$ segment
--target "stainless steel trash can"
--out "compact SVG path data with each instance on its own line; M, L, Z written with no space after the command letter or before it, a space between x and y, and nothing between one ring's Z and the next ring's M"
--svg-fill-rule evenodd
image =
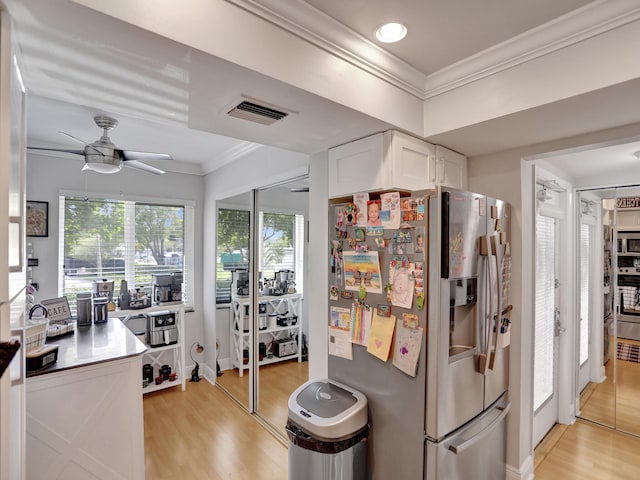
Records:
M363 394L343 384L327 379L315 379L307 382L296 389L290 397L288 404L288 419L286 428L290 442L288 451L289 465L288 480L366 480L368 476L367 469L367 456L368 420L367 399Z

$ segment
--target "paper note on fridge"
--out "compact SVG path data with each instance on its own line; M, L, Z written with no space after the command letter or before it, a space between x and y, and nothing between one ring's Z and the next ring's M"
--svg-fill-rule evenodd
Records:
M369 340L367 351L377 357L386 362L389 357L396 322L396 318L393 314L389 317L383 317L378 315L377 311L374 311Z
M372 319L373 313L373 309L367 306L364 306L354 302L352 309L352 316L353 320L351 324L351 332L352 336L351 339L352 343L368 346L370 336Z
M394 347L393 361L393 365L406 374L415 377L418 360L422 343L423 331L423 327L411 328L406 326L403 320L398 319L396 329L396 335Z
M353 349L351 341L351 332L331 326L328 327L329 346L329 354L335 356L341 357L349 360L353 360Z

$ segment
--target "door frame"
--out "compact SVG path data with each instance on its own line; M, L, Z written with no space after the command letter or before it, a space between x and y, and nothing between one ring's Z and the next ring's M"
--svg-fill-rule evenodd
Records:
M558 339L558 352L557 373L558 377L557 400L557 422L563 424L573 424L579 403L576 403L576 374L577 336L576 287L577 261L574 252L575 244L576 222L574 213L575 209L575 192L572 184L558 175L541 160L531 162L532 174L531 194L532 198L531 221L531 267L535 268L535 223L536 213L535 185L536 181L554 182L563 192L559 210L553 215L560 218L559 235L559 267L558 278L560 285L558 304L560 309L560 319L563 329ZM536 437L541 435L535 429L535 415L533 411L533 379L532 377L531 397L532 447L535 447ZM535 305L535 294L531 288L530 296L533 308ZM532 330L532 372L534 353L534 338ZM535 269L531 275L535 280ZM532 324L535 320L535 315L532 315Z

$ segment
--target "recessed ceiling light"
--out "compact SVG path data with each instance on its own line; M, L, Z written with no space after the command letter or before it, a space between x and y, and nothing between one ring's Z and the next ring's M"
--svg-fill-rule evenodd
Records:
M407 28L403 25L399 23L391 22L392 23L387 23L379 27L376 32L376 38L380 41L386 43L393 43L399 41L405 37L407 33Z

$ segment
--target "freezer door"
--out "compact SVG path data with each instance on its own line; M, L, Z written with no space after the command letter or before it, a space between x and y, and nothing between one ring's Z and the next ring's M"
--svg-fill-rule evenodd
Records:
M506 417L510 409L510 403L502 396L492 407L460 429L438 443L427 440L425 448L426 463L424 480L467 480L472 479L495 480L504 480L506 476Z
M478 276L478 238L486 234L486 197L474 193L450 189L443 189L440 196L441 206L440 228L442 238L440 258L441 262L441 277L445 279L452 278L466 278Z

